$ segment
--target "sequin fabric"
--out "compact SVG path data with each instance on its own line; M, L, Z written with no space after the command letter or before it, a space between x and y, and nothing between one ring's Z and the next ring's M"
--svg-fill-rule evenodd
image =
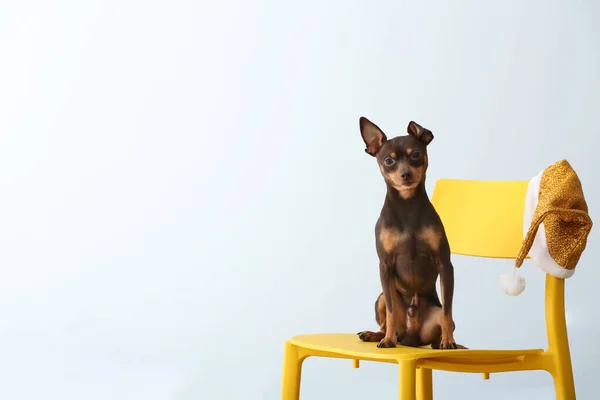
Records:
M532 219L532 223L526 236L521 250L516 262L517 267L521 266L530 249L540 224L543 222L545 231L548 250L552 258L561 266L569 270L574 270L587 244L587 238L592 227L592 221L588 213L588 208L580 180L568 161L561 160L547 168L542 174L538 196L538 203Z

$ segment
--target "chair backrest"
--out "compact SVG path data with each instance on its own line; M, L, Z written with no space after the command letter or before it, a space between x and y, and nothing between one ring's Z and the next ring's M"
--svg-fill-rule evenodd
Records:
M448 237L452 253L472 256L502 258L516 258L523 241L523 215L528 181L486 181L441 179L436 184L433 192L432 201L442 220Z
M442 179L437 181L431 199L444 225L452 253L471 256L501 258L516 258L523 242L523 217L528 181L489 181ZM548 341L548 351L560 353L562 357L569 357L564 305L564 280L546 274L545 306L546 326Z

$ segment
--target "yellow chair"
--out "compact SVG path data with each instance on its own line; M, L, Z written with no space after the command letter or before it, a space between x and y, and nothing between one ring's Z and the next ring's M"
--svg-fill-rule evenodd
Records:
M416 348L400 346L392 349L378 349L375 343L362 343L355 334L322 334L297 336L285 342L281 400L298 400L300 392L301 371L303 360L311 356L352 359L355 368L359 368L359 360L395 363L399 365L399 400L429 400L433 399L432 386L432 369L468 373L482 373L487 380L490 373L514 371L545 370L553 376L557 400L572 400L576 398L566 326L564 308L564 280L546 274L545 311L548 349L512 350L436 350L429 348ZM522 230L524 202L528 181L479 181L443 179L437 182L432 197L432 201L443 221L453 253L470 256L501 258L516 258L523 240Z

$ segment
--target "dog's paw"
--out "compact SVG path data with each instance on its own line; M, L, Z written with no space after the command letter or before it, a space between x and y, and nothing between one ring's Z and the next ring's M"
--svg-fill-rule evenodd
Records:
M378 342L384 338L385 334L382 332L362 331L364 332L360 332L356 335L358 335L359 339L365 342Z
M438 348L441 349L465 349L465 347L457 344L453 339L442 339L440 343Z
M396 347L396 341L388 338L384 338L378 343L377 347L380 348L392 348Z

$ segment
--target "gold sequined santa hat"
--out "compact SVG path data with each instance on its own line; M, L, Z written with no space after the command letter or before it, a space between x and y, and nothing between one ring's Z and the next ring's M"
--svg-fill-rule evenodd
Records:
M576 266L586 246L587 238L592 227L592 220L588 214L588 210L580 180L568 161L561 160L543 170L529 182L528 189L526 194L523 226L525 239L519 254L516 260L515 269L521 266L527 253L538 267L547 273L562 279L570 278L574 273ZM509 295L518 295L525 289L525 280L520 275L503 275L500 280L500 287Z

